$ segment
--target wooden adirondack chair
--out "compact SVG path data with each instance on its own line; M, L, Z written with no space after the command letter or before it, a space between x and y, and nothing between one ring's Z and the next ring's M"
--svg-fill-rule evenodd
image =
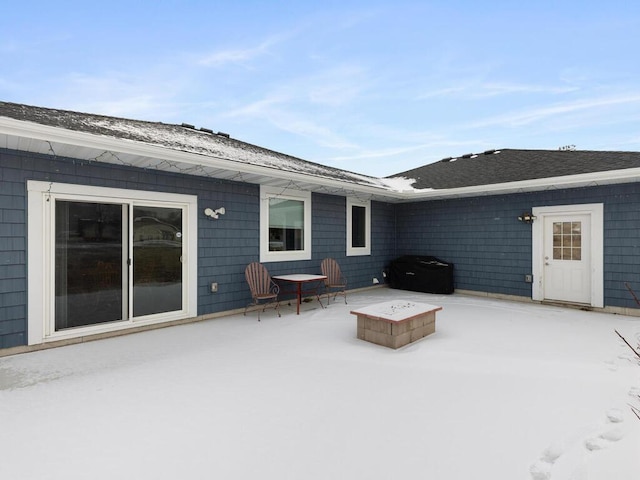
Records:
M328 278L324 281L325 287L325 292L321 295L327 295L327 304L329 304L331 295L333 295L334 301L337 295L344 295L345 304L347 304L346 292L347 280L343 275L339 266L336 260L332 258L325 258L321 263L321 268L322 274Z
M245 307L244 316L250 307L255 307L258 311L258 319L260 322L260 309L264 312L267 307L274 307L280 318L278 294L279 295L280 288L272 279L266 268L260 262L253 262L246 267L245 272L245 277L250 289L253 302Z

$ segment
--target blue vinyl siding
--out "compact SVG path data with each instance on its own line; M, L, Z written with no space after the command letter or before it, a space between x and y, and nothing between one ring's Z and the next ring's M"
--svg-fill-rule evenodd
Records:
M516 194L393 204L372 201L371 206L371 256L346 256L346 198L317 192L312 195L312 259L298 262L275 262L266 264L273 275L300 272L319 272L321 260L327 256L336 257L348 279L349 289L370 286L374 277L383 282L382 272L392 259L404 254L434 255L455 264L455 285L457 289L531 297L531 286L523 279L532 269L531 226L518 221L516 216L537 206L589 203L604 203L604 281L605 306L638 307L625 286L626 281L640 294L640 183ZM250 300L243 270L248 263L259 260L260 189L257 185L54 157L0 149L0 349L26 344L27 324L26 181L33 180L196 195L198 199L198 315L243 308ZM204 208L226 208L226 214L214 221L204 215ZM211 282L218 282L218 293L210 293Z
M640 293L640 184L631 183L561 190L443 200L396 205L397 231L397 253L432 255L455 264L455 287L459 289L531 297L531 285L524 281L524 276L532 271L531 226L518 221L517 216L537 206L546 206L595 203L604 203L604 292L605 306L638 308L624 284L628 281L636 291Z
M0 348L5 348L26 343L26 304L27 300L26 275L26 215L25 208L26 204L24 174L16 158L10 159L1 154L0 159L0 336Z
M531 296L531 285L524 282L524 275L531 272L531 227L518 221L517 217L522 211L531 209L530 203L523 200L495 196L491 197L432 201L397 206L398 251L400 255L409 254L433 255L445 261L454 263L455 288L476 291L525 296Z
M18 152L0 148L0 274L0 348L24 345L27 341L27 324L26 181L31 180L197 195L198 202L198 315L221 312L244 307L251 300L244 276L244 269L248 263L259 260L260 189L258 185L113 165ZM351 289L371 285L373 276L379 278L393 248L394 236L389 231L393 224L394 209L390 204L372 203L372 214L381 225L376 226L381 235L371 241L377 254L365 257L345 257L346 241L346 202L344 197L314 194L312 198L313 218L312 261L268 263L271 273L319 272L321 259L328 255L340 260ZM203 214L205 208L216 208L225 206L226 214L214 221ZM218 293L210 293L211 282L218 282Z
M323 194L312 194L312 260L296 262L270 262L265 264L272 275L291 273L320 273L320 263L324 257L333 257L338 261L344 274L347 278L349 289L372 286L374 277L383 282L382 272L395 253L394 209L392 205L380 202L371 202L372 233L371 237L372 253L368 256L346 256L346 197Z

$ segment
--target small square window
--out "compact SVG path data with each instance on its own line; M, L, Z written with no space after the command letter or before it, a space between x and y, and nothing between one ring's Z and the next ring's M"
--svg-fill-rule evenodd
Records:
M304 249L304 201L300 200L273 198L269 198L269 251L295 251Z
M263 186L261 190L260 215L260 249L262 262L280 261L307 260L311 258L311 193L302 191L277 189Z

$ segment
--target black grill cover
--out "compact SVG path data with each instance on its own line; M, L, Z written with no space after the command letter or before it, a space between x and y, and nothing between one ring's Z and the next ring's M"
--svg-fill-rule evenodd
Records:
M407 255L398 258L392 261L388 269L389 283L392 288L429 293L450 294L454 292L453 279L453 264L444 262L433 256L425 256Z

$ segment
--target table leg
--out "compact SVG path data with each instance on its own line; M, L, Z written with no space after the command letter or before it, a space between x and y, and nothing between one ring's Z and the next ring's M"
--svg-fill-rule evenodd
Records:
M300 308L301 302L302 284L303 283L299 282L297 284L297 315L299 315Z

